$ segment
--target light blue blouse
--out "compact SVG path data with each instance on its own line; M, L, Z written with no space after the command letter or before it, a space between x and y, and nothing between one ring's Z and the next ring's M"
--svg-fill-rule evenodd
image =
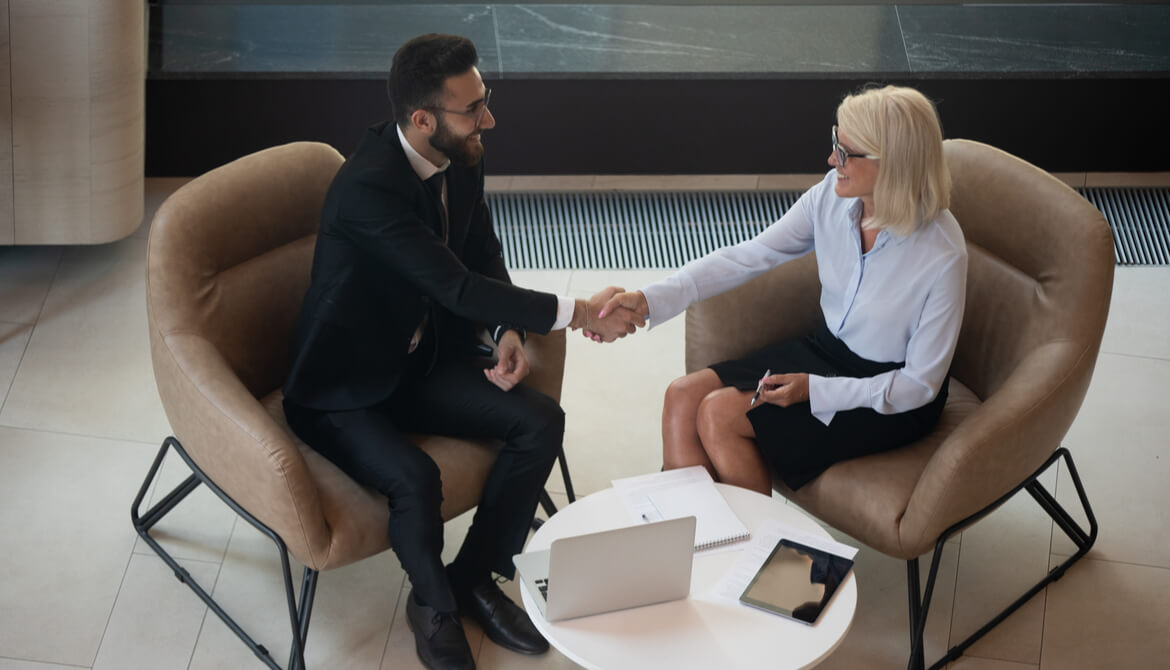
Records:
M819 183L811 188L778 220L753 239L721 249L685 265L677 273L642 289L649 306L651 328L679 314L690 304L734 288L771 269L816 249L821 287L820 305L829 330L859 356L878 362L906 362L902 368L866 378L809 376L811 413L827 425L837 411L866 406L884 414L907 412L933 400L945 380L958 338L965 303L967 266L966 246L959 225L948 210L904 237L880 230L872 249L862 254L859 222L863 205L858 198L841 198L833 192L837 177L834 169Z

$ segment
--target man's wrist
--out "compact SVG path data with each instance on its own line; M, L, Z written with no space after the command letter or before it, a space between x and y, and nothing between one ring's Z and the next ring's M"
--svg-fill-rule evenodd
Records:
M569 323L569 328L576 330L586 327L588 323L588 305L586 301L578 298L574 300L574 304L572 317Z
M498 324L493 330L490 337L497 346L507 332L515 332L519 338L522 344L526 342L526 330L520 327L507 324Z

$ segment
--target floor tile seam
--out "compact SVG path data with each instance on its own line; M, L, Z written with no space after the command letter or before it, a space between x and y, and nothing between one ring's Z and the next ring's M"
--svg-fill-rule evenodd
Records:
M29 427L29 426L16 425L0 421L0 428L33 433L42 433L53 435L91 439L95 439L110 442L118 442L146 446L154 446L154 443L131 438L113 437L105 435L89 434ZM3 406L0 406L0 416L3 411Z
M1047 626L1047 604L1048 587L1043 588L1044 604L1041 610L1041 620L1039 654L1038 662L1036 667L1043 668L1044 637ZM1046 574L1051 570L1057 541L1056 526L1056 520L1049 515L1050 532L1048 565L1046 567ZM1056 468L1051 495L1055 498L1060 495L1061 474L1067 465L1065 459L1058 459L1055 464Z
M956 539L955 578L952 587L952 596L947 634L947 644L945 645L944 654L948 652L954 643L952 636L955 629L955 619L958 608L956 607L959 597L959 586L961 566L961 559L964 533L960 533ZM925 653L925 638L923 641L923 649ZM925 637L925 626L924 628L924 639Z
M23 360L32 341L48 298L58 278L65 254L65 250L63 248L59 253L46 289L38 307L33 322L29 324L20 324L32 326L30 332L17 363L15 371L3 397L4 401L0 403L0 416L4 415L3 411L11 395L11 390L20 371Z
M1161 565L1131 561L1119 560L1090 555L1084 555L1081 560L1129 567L1157 569L1170 572L1170 565ZM1051 552L1051 558L1063 561L1071 556L1071 554L1060 552ZM1071 565L1069 569L1074 569Z
M1046 629L1048 605L1047 599L1048 595L1048 588L1046 587L1037 594L1042 600L1040 607L1041 611L1041 621L1037 663L1037 667L1042 667L1043 659L1044 638ZM1052 521L1050 531L1050 547L1054 541L1055 531L1055 521ZM1049 555L1049 567L1051 564L1051 557L1052 553L1050 550ZM1045 573L1047 576L1047 569Z
M1128 358L1147 360L1152 360L1161 362L1170 363L1170 358L1166 357L1151 355L1127 353L1128 352L1101 349L1099 353L1120 356Z
M403 596L403 591L402 584L400 584L390 619L382 646L382 652L379 658L378 666L379 670L385 666L388 649L397 619Z
M77 665L70 663L63 663L52 661L46 661L38 659L28 658L13 656L0 655L0 661L12 661L37 665L54 666L69 668L77 668L83 670L91 670L92 666Z
M13 321L2 319L0 319L0 325L13 326L26 326L35 327L36 321L29 322Z
M1040 663L1031 663L1010 658L1005 658L997 656L974 654L966 651L958 658L975 658L1006 663L1023 667L1042 667Z
M132 543L130 553L126 560L122 576L115 594L113 601L107 614L106 621L96 649L91 659L90 668L94 666L100 656L101 650L105 643L105 638L109 631L109 627L122 595L121 591L125 585L130 566L136 556L135 545Z
M181 556L175 556L172 551L172 556L177 562L182 560L182 564L196 564L222 566L222 559L218 561L212 559ZM136 545L133 551L134 555L163 560L150 547L140 548Z
M60 274L60 271L65 259L67 249L62 248L59 254L46 290L36 314L36 321L39 323L40 316L42 315L48 298L52 291Z
M4 393L0 402L0 416L3 416L3 411L11 397L11 392L16 380L19 375L22 364L37 328L37 323L20 325L30 325L30 331L19 356L11 378L4 389Z

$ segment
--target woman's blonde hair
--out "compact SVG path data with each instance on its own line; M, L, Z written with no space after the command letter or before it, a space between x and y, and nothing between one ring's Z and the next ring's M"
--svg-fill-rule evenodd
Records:
M917 90L905 87L888 86L869 89L846 97L837 108L837 123L848 137L853 151L881 156L874 194L875 215L864 227L889 230L900 235L909 234L923 222L932 220L949 205L951 179L943 154L941 129L934 104Z

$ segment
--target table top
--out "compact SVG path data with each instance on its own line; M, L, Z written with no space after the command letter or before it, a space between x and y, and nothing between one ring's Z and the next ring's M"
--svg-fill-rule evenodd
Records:
M525 585L520 588L524 605L538 630L564 655L588 669L607 670L626 668L803 668L813 667L834 650L848 631L856 608L857 592L855 575L851 574L838 590L820 621L813 627L717 597L713 589L739 556L741 551L718 550L695 553L690 595L687 599L552 623L545 620ZM615 490L611 488L584 497L553 515L530 539L526 551L547 549L557 538L633 525ZM720 492L747 527L753 531L766 519L773 519L807 534L828 538L828 533L794 505L740 488L717 483Z

